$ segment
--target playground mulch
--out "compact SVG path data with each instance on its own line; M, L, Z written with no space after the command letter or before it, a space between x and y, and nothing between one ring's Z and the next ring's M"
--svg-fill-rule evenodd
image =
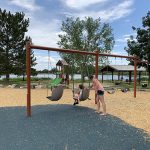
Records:
M142 91L137 93L137 98L133 98L133 92L122 93L120 90L112 94L105 93L105 99L107 106L107 116L101 116L95 112L96 106L94 103L94 91L91 91L90 96L91 100L89 100L82 102L77 106L73 106L72 93L70 89L65 89L64 94L61 100L57 102L52 102L46 99L47 94L47 90L43 89L32 89L32 118L26 118L26 89L20 89L0 88L0 127L1 131L0 138L0 149L5 150L9 149L14 150L20 149L23 150L28 150L32 149L39 150L43 149L44 150L89 150L116 150L118 149L125 150L129 149L134 150L146 150L150 149L150 92L146 92Z

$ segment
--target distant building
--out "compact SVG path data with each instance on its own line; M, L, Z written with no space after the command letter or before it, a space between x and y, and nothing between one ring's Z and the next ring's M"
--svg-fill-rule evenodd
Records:
M134 66L130 65L108 65L104 67L100 70L102 73L102 81L103 83L103 78L104 72L111 72L112 74L112 82L113 80L113 76L114 72L118 72L118 80L123 79L123 74L124 72L128 72L129 76L129 79L127 79L130 84L131 80L132 72L134 72ZM139 84L141 80L141 72L145 71L147 70L143 67L138 68L137 66L137 70L139 78ZM121 79L120 77L121 75Z

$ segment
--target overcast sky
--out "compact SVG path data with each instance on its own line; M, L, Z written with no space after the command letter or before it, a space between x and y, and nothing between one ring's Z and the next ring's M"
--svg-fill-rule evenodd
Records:
M66 17L72 17L70 16L83 18L86 16L90 16L96 19L100 17L102 21L110 24L113 29L113 31L115 38L115 45L112 53L122 54L123 55L127 55L123 48L126 46L126 42L130 35L135 35L132 29L132 26L141 27L142 23L142 17L145 16L150 9L150 0L0 0L0 7L15 14L16 11L25 12L26 18L30 18L30 24L29 29L27 34L32 38L34 44L53 47L57 47L58 35L61 31L60 31L62 20L66 20ZM36 67L39 70L47 67L48 61L48 52L34 51L37 58L38 64ZM53 64L59 59L58 54L52 52L50 55L51 60L51 64ZM115 63L122 63L125 61L120 60L116 60Z

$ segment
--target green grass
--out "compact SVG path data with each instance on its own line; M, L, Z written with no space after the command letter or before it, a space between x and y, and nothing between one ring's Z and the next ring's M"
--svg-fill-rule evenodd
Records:
M113 81L113 82L110 80L105 81L103 83L104 87L106 86L110 87L108 86L113 86L117 88L117 87L128 88L132 89L134 88L134 84L133 82L130 84L127 83L123 81ZM4 80L0 80L0 84L4 84L2 85L6 86L11 84L24 85L26 84L26 77L24 82L23 80L22 82L22 78L11 78L8 83L4 78ZM50 83L52 79L46 78L38 78L32 77L31 80L31 84L48 84ZM150 89L150 84L146 87L142 87L142 84L145 83L147 84L148 82L146 80L142 80L140 86L137 80L137 89ZM75 81L74 79L74 84L78 84L82 83L81 79L76 79ZM88 84L89 82L89 80L87 80L83 82ZM119 82L120 83L119 85L115 85L115 82ZM73 80L70 80L70 84L73 84ZM91 81L90 83L92 84Z
M22 78L13 78L9 79L9 81L4 80L6 79L0 80L0 84L7 85L12 84L16 84L21 85L26 84L27 80L26 82L26 77L24 81L23 82ZM37 78L33 77L32 79L31 77L31 83L40 83L38 82L43 83L50 82L51 79L46 78L48 79L44 78Z

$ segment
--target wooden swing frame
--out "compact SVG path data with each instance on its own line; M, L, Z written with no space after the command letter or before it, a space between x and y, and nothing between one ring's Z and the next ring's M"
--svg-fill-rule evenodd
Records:
M137 65L137 64L139 61L137 56L127 56L112 54L103 53L99 53L98 50L97 50L93 52L81 51L77 50L65 49L59 48L47 47L34 45L33 46L31 42L27 42L26 45L26 66L27 82L27 107L26 112L27 110L27 116L30 117L31 117L31 58L30 53L31 55L31 49L44 50L60 52L69 53L74 53L84 55L91 55L95 56L95 77L98 78L98 61L100 56L117 57L122 58L126 58L131 60L134 61L134 98L136 98L136 88L137 80L136 82L137 73L137 69L136 71ZM96 103L96 100L95 101Z

